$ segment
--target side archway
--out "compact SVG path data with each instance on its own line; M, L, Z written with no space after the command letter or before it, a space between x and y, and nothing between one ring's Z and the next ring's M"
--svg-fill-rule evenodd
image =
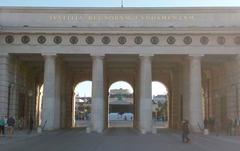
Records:
M157 128L168 128L169 114L169 103L168 90L166 86L162 82L158 81L152 81L152 112L153 122L153 126Z
M89 124L91 116L91 110L92 92L92 81L88 80L80 82L75 86L74 90L73 99L73 104L72 108L73 110L72 114L73 118L73 127L87 127L88 123Z

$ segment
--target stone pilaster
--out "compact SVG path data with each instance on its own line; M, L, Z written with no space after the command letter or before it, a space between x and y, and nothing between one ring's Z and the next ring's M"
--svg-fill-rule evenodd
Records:
M139 125L140 123L140 130L143 134L152 131L152 84L152 71L151 60L151 56L141 56L140 59L140 103L139 105L140 109L139 111L140 119Z
M200 125L202 128L203 124L203 119L202 106L201 91L202 93L201 78L201 56L197 55L193 55L188 57L190 58L189 62L189 83L190 81L189 90L189 113L189 119L190 125L193 131L195 132L199 132L201 131L199 127Z
M236 100L235 104L236 108L235 118L239 118L238 119L240 118L240 103L239 99L240 95L239 97L240 91L240 55L237 55L236 59L237 65L237 70L236 68L237 72L237 77L238 77L235 85L236 93L235 91L236 95L235 93Z
M0 54L0 116L7 116L8 112L8 99L9 83L9 55L7 54Z
M11 86L11 111L10 115L15 116L15 118L19 117L17 116L18 112L17 113L18 109L18 89L17 85L18 81L18 64L17 60L15 60L13 70L13 83L9 86Z
M187 59L186 59L183 65L183 119L188 120L189 120L189 63Z
M56 87L55 89L56 84L56 80L55 76L56 72L56 55L45 55L44 58L45 58L44 71L44 83L43 98L43 102L42 121L42 125L46 122L44 130L51 130L55 129L55 110L56 92Z
M91 108L92 114L91 112L92 118L92 130L100 133L103 131L104 127L104 94L103 79L104 81L103 74L103 56L93 56L92 71L92 110Z

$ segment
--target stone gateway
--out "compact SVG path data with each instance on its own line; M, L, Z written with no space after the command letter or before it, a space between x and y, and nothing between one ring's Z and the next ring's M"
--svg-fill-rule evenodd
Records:
M166 85L169 92L168 96L169 100L169 128L180 129L182 119L188 120L194 131L200 132L205 119L214 119L218 129L224 130L227 119L239 119L240 65L240 8L97 8L40 8L0 7L0 116L14 116L17 121L23 121L24 127L28 127L31 117L33 117L34 125L36 127L45 125L45 130L51 130L70 127L74 126L73 88L79 82L86 80L92 81L91 123L90 125L91 131L101 132L108 127L108 89L111 84L119 80L124 80L131 84L134 90L134 102L133 106L134 114L133 127L144 133L152 132L154 128L152 120L152 96L151 83L155 80L160 81Z

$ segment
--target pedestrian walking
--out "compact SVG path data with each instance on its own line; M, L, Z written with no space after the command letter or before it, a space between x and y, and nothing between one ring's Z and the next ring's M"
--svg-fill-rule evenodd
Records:
M23 130L23 126L24 122L23 124L23 118L19 118L18 122L17 126L18 124L18 129L21 130Z
M185 143L190 143L189 132L190 134L189 124L190 123L186 120L185 119L182 123L182 142Z
M31 115L29 122L29 134L32 132L34 123L32 116Z
M4 116L5 125L3 129L3 134L5 137L5 132L7 128L8 124L7 126L7 118L8 120L7 116Z
M0 118L0 138L4 135L3 131L4 132L5 123L4 118L2 115Z
M8 127L8 132L9 138L12 138L14 132L15 120L11 115L10 119L9 117L7 121Z
M232 136L232 131L233 133L232 129L233 131L233 120L229 118L227 118L226 121L226 126L225 124L227 135Z

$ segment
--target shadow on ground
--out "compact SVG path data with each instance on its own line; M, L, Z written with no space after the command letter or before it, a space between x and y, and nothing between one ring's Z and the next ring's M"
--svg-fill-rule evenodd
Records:
M181 135L167 130L161 130L156 134L141 134L137 131L130 128L112 128L105 131L101 134L95 133L86 133L84 129L79 129L63 130L50 132L46 132L40 135L35 135L31 137L24 139L14 141L10 141L6 143L1 143L0 151L42 151L46 150L57 151L124 151L165 151L239 151L240 145L240 137L231 137L231 138L223 136L215 136L191 135L192 140L192 144L183 144L181 141Z

